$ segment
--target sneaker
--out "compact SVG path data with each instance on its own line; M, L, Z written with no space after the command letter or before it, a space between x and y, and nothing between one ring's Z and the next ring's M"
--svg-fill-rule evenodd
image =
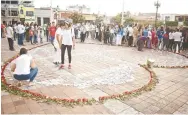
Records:
M53 62L53 65L54 63L57 67L58 63L57 62Z
M59 69L64 69L64 64L63 64L61 65L60 65Z
M69 63L68 69L71 69L71 65Z

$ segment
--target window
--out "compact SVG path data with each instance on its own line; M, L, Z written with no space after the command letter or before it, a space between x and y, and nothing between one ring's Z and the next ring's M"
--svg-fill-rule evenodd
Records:
M50 18L43 18L43 23L45 24L49 24L50 22Z
M34 16L34 15L33 11L26 11L26 16Z
M165 21L170 21L170 16L165 16Z
M37 23L40 27L41 25L41 17L37 17Z
M1 12L1 16L5 16L5 10L2 10Z

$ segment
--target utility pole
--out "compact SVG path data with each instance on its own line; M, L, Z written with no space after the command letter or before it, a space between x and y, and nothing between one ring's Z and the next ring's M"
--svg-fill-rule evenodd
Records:
M158 0L156 0L158 1L154 3L155 8L156 6L156 11L155 24L155 28L157 28L157 21L158 13L158 9L161 5Z
M124 0L123 1L122 12L121 21L121 25L123 25L124 21Z

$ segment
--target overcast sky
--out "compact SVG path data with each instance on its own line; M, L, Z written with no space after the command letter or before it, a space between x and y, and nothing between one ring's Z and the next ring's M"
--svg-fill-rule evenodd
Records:
M123 0L52 0L52 6L55 7L56 7L58 4L61 9L66 9L67 6L72 5L77 5L75 4L81 5L85 5L91 8L91 13L98 13L98 11L103 14L105 13L110 16L115 15L120 12L122 11L123 4ZM157 0L124 0L124 11L130 11L131 13L140 12L147 13L151 13L156 12L156 8L154 6L154 2ZM161 6L159 9L159 13L173 13L184 14L188 14L188 0L159 0L160 4L161 2ZM51 0L35 0L35 7L48 6L50 6Z

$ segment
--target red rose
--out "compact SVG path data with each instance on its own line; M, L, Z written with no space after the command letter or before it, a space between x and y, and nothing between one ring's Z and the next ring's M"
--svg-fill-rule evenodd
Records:
M73 99L71 99L70 102L72 102L72 103L76 101Z
M77 99L77 102L81 102L81 99Z
M89 100L84 98L82 100L83 102L87 102Z

